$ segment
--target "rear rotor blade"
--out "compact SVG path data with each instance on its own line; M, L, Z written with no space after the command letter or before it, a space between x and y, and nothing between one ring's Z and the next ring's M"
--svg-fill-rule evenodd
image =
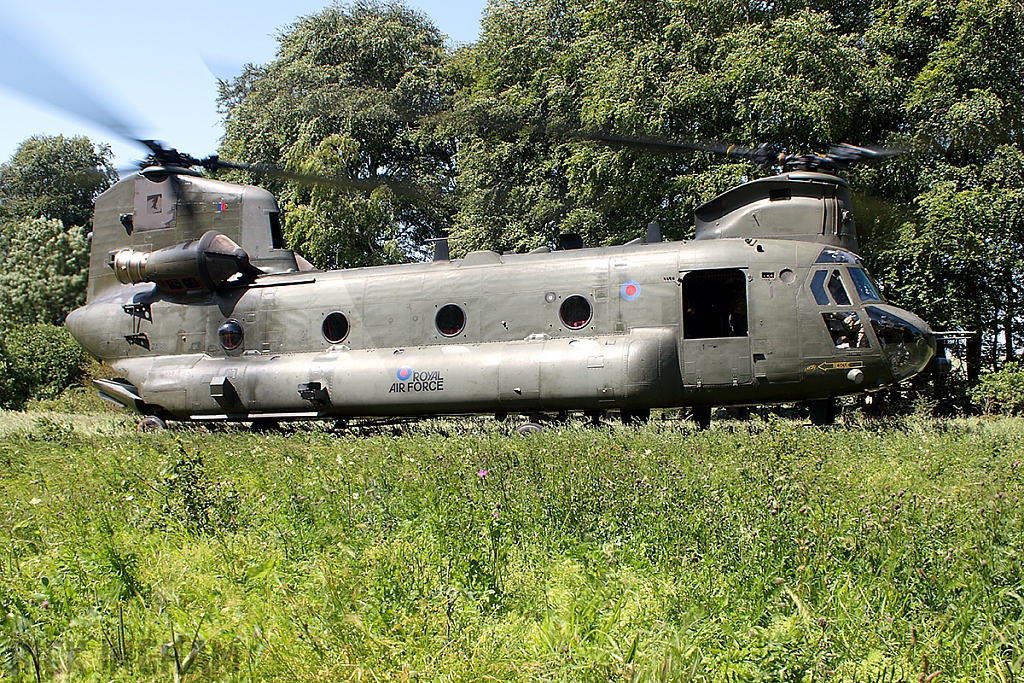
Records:
M99 126L128 141L140 142L136 126L114 113L82 88L61 70L39 55L10 29L10 22L0 20L0 84L14 92L21 94Z
M213 171L223 168L238 170L295 182L304 185L322 186L369 192L382 187L387 187L397 194L405 196L419 196L423 194L419 187L410 183L386 179L372 180L343 178L294 172L277 166L266 164L253 164L221 160L218 156L214 155L202 160L196 164Z

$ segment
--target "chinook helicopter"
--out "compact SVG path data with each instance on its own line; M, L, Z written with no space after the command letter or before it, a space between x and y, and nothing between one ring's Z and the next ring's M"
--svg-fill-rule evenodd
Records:
M112 368L119 378L93 380L102 397L141 414L140 429L163 428L168 420L253 422L364 417L405 418L443 414L527 415L520 432L537 431L539 414L582 410L593 417L617 410L625 423L648 418L651 409L689 407L699 425L708 426L713 407L806 402L816 425L834 420L836 397L882 389L943 365L935 356L937 335L918 316L887 304L859 257L849 188L837 173L857 162L887 156L897 151L839 144L824 155L783 153L767 144L751 149L707 143L655 140L592 132L562 131L557 135L660 152L701 151L742 158L783 173L741 184L697 208L693 240L665 243L655 222L644 238L613 247L587 248L576 234L561 235L559 243L518 255L479 250L451 260L446 239L436 241L432 262L320 272L286 246L277 201L262 188L219 181L203 174L225 168L366 190L377 183L304 177L273 167L191 157L146 139L0 26L0 35L33 70L0 69L6 84L149 148L139 172L115 184L96 199L86 304L67 316L67 329L89 353Z
M808 402L815 425L834 421L836 397L891 387L924 371L935 358L936 335L920 317L888 304L859 257L849 187L836 173L856 162L892 154L892 150L840 145L823 155L783 154L766 145L751 149L702 143L654 141L592 133L577 136L609 144L719 152L787 171L744 183L696 208L693 240L664 242L656 223L649 224L646 237L617 246L588 249L577 235L562 235L558 244L519 254L477 250L452 260L445 239L436 241L431 262L318 271L285 244L279 207L271 193L257 187L219 181L199 173L227 168L274 173L274 168L226 162L215 156L200 160L147 140L151 153L138 174L120 181L96 199L86 304L67 316L67 329L88 352L111 367L120 378L93 380L102 397L141 414L140 429L164 428L166 421L277 421L483 413L527 415L520 432L537 431L540 414L582 410L592 416L618 410L624 423L647 419L652 409L689 407L701 427L709 425L713 407Z

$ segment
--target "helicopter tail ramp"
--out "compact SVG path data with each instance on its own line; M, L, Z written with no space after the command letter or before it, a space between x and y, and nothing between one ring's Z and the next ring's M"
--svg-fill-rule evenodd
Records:
M120 287L112 267L114 254L127 248L137 252L149 252L199 239L210 230L219 232L238 244L246 251L252 264L264 272L275 273L299 270L294 253L285 248L280 226L278 206L273 196L261 188L231 184L181 172L171 173L149 170L144 174L133 175L119 182L102 194L96 201L87 295L88 303L99 299Z

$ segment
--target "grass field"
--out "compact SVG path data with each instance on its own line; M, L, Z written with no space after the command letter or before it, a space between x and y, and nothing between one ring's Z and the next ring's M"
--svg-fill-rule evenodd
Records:
M240 426L136 436L132 419L115 414L0 413L0 642L2 681L31 681L40 680L189 681L399 681L532 680L559 681L836 681L1018 680L1024 658L1023 518L1021 504L1024 421L906 420L820 430L785 421L720 422L702 434L685 423L655 421L642 428L566 426L524 439L492 420L432 421L401 429L335 435L315 425L286 434L251 434Z

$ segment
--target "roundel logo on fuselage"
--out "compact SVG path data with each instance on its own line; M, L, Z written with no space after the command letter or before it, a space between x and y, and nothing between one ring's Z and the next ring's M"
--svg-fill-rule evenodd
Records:
M411 377L413 373L412 369L408 366L402 366L397 372L397 378L401 381L407 381Z
M639 283L633 280L630 280L623 283L620 288L620 293L623 299L629 301L633 301L640 295L641 289Z

